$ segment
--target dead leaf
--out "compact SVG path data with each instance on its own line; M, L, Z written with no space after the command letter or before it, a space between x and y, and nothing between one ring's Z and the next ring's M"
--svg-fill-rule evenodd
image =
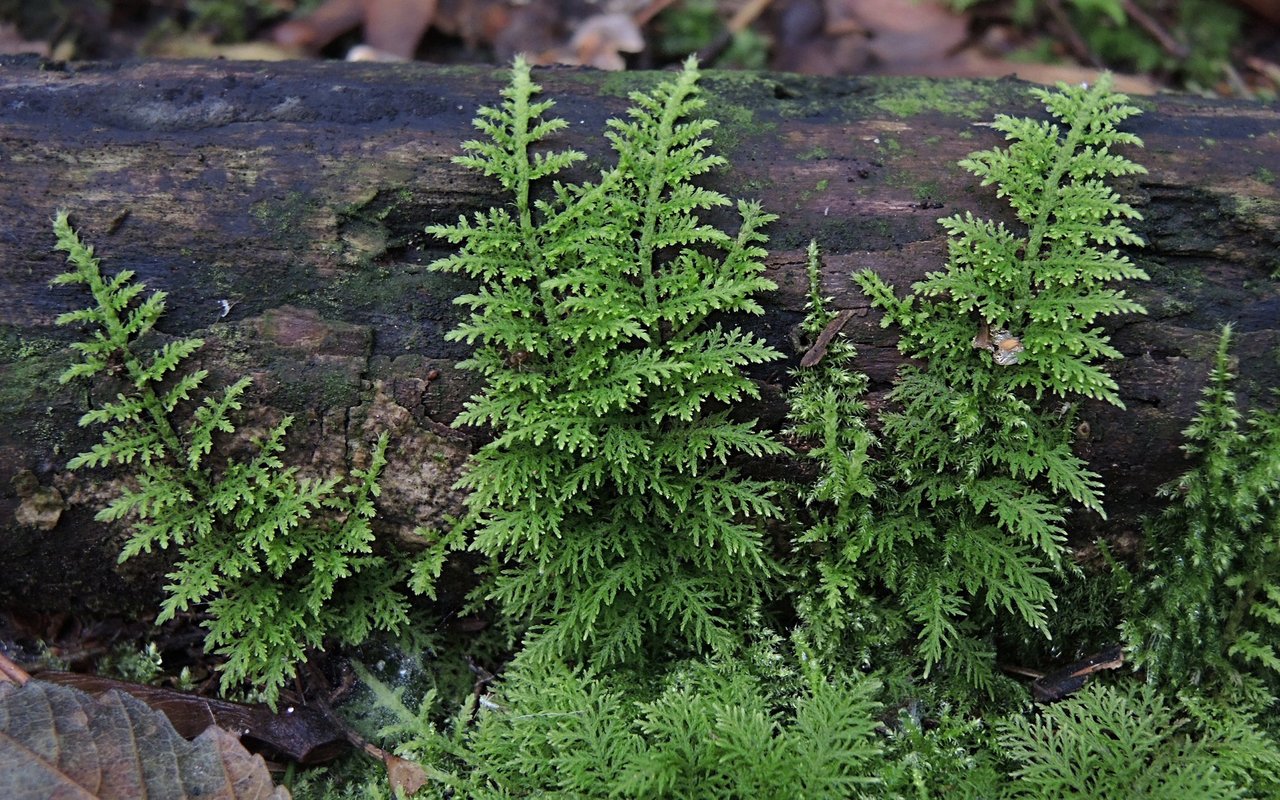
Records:
M188 738L195 737L213 725L233 732L250 748L276 758L284 758L308 765L331 760L346 751L349 746L345 732L336 728L323 713L309 706L285 704L277 714L265 706L234 703L175 690L121 681L85 674L48 671L39 673L39 679L80 690L95 696L102 696L111 691L122 691L164 714L179 734Z
M207 33L194 32L190 33L177 33L158 38L141 49L148 57L173 58L189 58L267 61L281 61L298 57L297 51L271 42L260 41L226 44L217 42L214 36Z
M953 12L942 3L931 0L827 0L827 16L828 20L850 18L857 20L870 35L868 46L878 65L876 72L899 74L922 74L932 63L944 60L965 42L968 35L968 22L965 17Z
M277 45L304 50L317 51L342 34L358 26L363 26L363 44L380 54L404 60L412 58L420 40L431 24L437 9L437 0L329 0L304 17L283 23L273 31L272 36Z
M19 525L33 527L39 530L50 531L56 527L66 506L63 497L56 487L40 487L28 496L23 498L15 511L15 520Z
M182 739L165 717L126 693L111 691L98 700L76 689L33 679L22 686L0 682L0 796L12 800L42 800L55 797L130 800L145 797L212 800L289 800L288 789L274 785L261 756L251 756L229 733L213 726L191 742Z
M47 57L49 53L48 43L43 42L26 40L21 35L16 25L5 23L0 25L0 55L36 54Z
M429 777L425 769L419 764L385 752L383 758L387 773L389 783L395 796L401 796L410 797L429 781Z
M593 67L604 70L617 71L625 69L626 64L621 53L637 53L643 51L645 43L639 27L629 14L621 13L596 14L583 21L574 33L567 51L560 58L561 63Z

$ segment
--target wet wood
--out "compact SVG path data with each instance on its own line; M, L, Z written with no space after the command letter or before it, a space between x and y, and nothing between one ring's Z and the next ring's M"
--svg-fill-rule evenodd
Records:
M123 533L91 521L112 485L65 471L66 460L92 441L74 422L107 387L57 386L72 332L53 326L55 316L83 302L73 291L46 285L63 267L51 248L50 219L65 207L111 271L128 268L170 297L163 332L205 338L201 361L217 379L256 378L247 429L259 429L285 412L297 415L290 460L316 472L360 462L380 429L393 433L382 526L405 538L459 507L451 485L479 434L448 428L474 384L453 366L468 350L443 338L459 317L451 299L470 288L466 281L430 273L424 266L448 251L422 229L504 201L489 182L451 164L478 105L495 102L506 77L501 70L372 64L183 62L67 66L14 58L0 62L0 156L6 189L0 196L0 434L0 605L107 610L154 603L164 558L114 564ZM770 276L778 283L762 318L743 321L790 356L758 372L764 399L748 412L780 428L789 376L811 344L797 335L806 296L804 247L815 238L824 250L824 292L851 314L841 333L856 341L878 402L899 364L893 330L884 330L849 276L854 269L874 268L902 288L945 262L945 239L936 219L956 212L1008 218L998 201L955 164L968 152L997 143L986 121L995 113L1038 113L1018 81L936 83L922 80L709 74L709 113L722 121L717 144L733 165L708 182L731 196L759 199L781 218L771 228ZM1140 100L1146 113L1128 126L1148 142L1137 158L1151 171L1119 187L1146 217L1136 228L1150 244L1134 255L1154 280L1130 291L1150 312L1108 324L1127 360L1114 368L1127 411L1084 405L1081 450L1106 479L1110 521L1081 517L1071 521L1081 542L1103 533L1124 549L1159 484L1183 468L1178 448L1222 323L1236 323L1242 396L1262 399L1280 380L1280 249L1280 113L1274 106L1165 96ZM571 177L588 177L608 159L603 122L626 109L626 90L650 85L661 76L552 70L537 76L570 124L560 143L586 150L593 160ZM762 472L782 475L787 464L763 464Z

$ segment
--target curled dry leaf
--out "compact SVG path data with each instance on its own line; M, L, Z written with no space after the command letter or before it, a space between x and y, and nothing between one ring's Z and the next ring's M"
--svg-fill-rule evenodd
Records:
M261 757L250 755L230 733L212 726L190 743L181 737L165 717L126 693L112 691L98 699L70 687L30 679L26 684L0 683L0 797L21 800L67 797L131 800L143 797L214 800L289 800L288 789L275 786Z
M323 763L347 751L349 746L345 732L336 728L327 716L314 707L283 704L278 713L265 706L236 703L175 690L115 680L92 675L49 671L38 674L41 680L72 687L99 697L113 690L125 692L165 715L180 735L192 739L213 725L235 733L247 746L274 759L286 759L309 765Z
M389 753L384 753L383 758L387 773L389 783L396 796L411 797L421 788L428 783L430 779L426 771L421 765Z

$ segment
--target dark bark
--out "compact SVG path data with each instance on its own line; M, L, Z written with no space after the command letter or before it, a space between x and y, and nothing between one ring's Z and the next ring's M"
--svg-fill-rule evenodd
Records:
M452 301L468 284L425 270L447 248L423 233L424 226L505 201L491 183L451 164L478 105L495 103L506 76L502 70L321 63L258 64L203 62L63 66L32 60L0 61L0 156L6 188L0 200L0 469L0 605L114 610L153 600L161 558L115 567L122 532L91 521L111 487L98 475L67 474L65 462L94 438L74 425L97 389L56 384L74 332L53 326L56 315L86 302L73 291L46 286L63 264L52 250L51 217L64 207L111 272L127 268L170 298L164 333L205 337L201 360L220 379L251 373L256 381L247 430L288 412L297 415L290 459L318 470L356 462L381 428L393 433L383 506L387 530L404 535L458 507L450 486L475 437L447 428L474 385L453 367L467 349L443 338L458 318ZM759 372L765 400L748 411L776 429L784 415L783 390L808 345L794 338L805 298L804 246L815 238L825 252L825 292L855 314L843 330L859 344L863 365L881 396L899 363L893 330L884 330L848 276L855 269L871 267L902 288L945 262L945 242L937 217L965 211L1007 219L1002 203L955 164L970 151L998 143L986 122L996 113L1038 114L1038 105L1017 80L977 83L712 73L704 81L721 151L733 165L708 182L733 197L756 198L782 218L771 227L771 276L778 284L761 319L742 320L792 357ZM1235 322L1242 396L1260 398L1280 381L1280 245L1280 110L1257 104L1164 96L1139 100L1146 113L1126 126L1146 139L1147 149L1131 154L1151 171L1119 188L1146 216L1136 227L1150 244L1133 255L1154 279L1130 290L1150 314L1111 321L1114 341L1128 358L1113 368L1128 410L1085 405L1082 450L1105 478L1111 519L1073 519L1080 540L1099 534L1131 542L1157 485L1184 468L1178 449L1222 324ZM559 143L585 150L596 163L574 177L586 177L609 158L602 123L626 109L626 90L649 85L659 76L562 70L536 76L571 124Z

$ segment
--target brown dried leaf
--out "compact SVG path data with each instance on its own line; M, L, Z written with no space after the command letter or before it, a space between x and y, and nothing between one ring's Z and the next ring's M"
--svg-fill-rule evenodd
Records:
M16 25L4 23L0 25L0 55L12 55L32 53L47 57L49 53L48 44L44 42L24 40Z
M425 769L419 764L399 757L389 753L384 753L383 760L387 771L388 781L396 797L403 796L410 797L429 781L429 777Z
M40 679L81 690L99 698L113 689L125 692L165 715L178 733L189 740L213 725L234 732L248 748L275 760L287 759L310 765L330 760L345 752L349 746L345 733L336 727L325 714L312 706L286 705L278 713L261 704L252 705L235 703L176 690L127 682L86 674L46 671L39 674Z
M0 682L0 797L16 800L44 800L48 798L100 798L104 800L130 800L141 797L198 798L205 800L289 800L288 790L274 785L261 757L249 755L233 736L215 726L190 743L179 736L165 717L129 695L113 690L99 699L69 687L32 680L22 686Z

